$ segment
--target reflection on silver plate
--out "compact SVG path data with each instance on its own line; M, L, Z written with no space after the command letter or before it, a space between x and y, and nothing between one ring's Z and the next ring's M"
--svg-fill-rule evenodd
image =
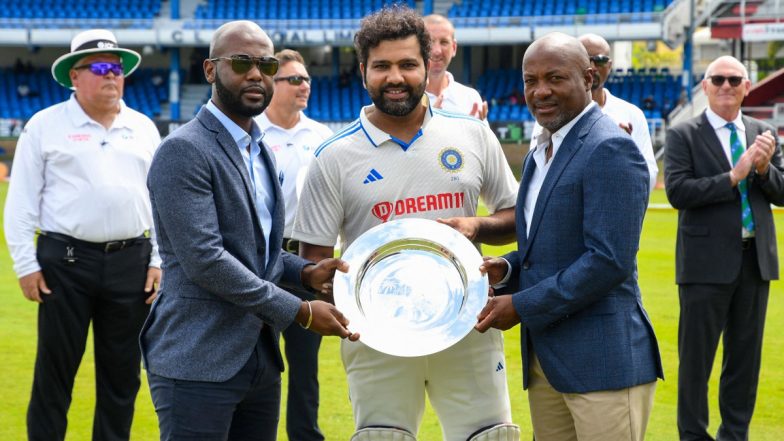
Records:
M336 272L334 282L334 297L336 305L349 319L351 332L359 332L361 341L378 351L397 356L420 356L435 353L448 348L468 334L476 323L476 317L487 301L488 279L478 271L483 259L472 243L451 227L430 220L418 219L404 219L391 221L370 229L355 240L341 257L351 265L348 273Z

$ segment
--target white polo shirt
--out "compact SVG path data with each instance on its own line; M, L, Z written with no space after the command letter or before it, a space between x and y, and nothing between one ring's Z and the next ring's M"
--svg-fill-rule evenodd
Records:
M121 101L121 110L108 130L87 115L72 94L69 100L39 111L28 122L19 138L15 154L4 214L5 234L18 278L40 270L36 257L34 238L36 229L64 234L82 240L99 243L138 237L147 230L151 230L153 249L150 266L160 267L160 260L154 235L151 208L146 182L147 174L155 151L160 143L160 135L154 123L144 115L128 107Z
M605 104L601 109L603 113L609 116L617 123L630 123L632 127L631 137L645 159L649 174L649 189L651 192L655 188L658 172L658 168L653 149L647 121L642 110L630 103L614 96L605 87ZM542 127L536 122L532 131L531 147L537 146L536 138L542 133Z
M472 88L455 81L453 75L448 71L444 73L448 81L447 87L442 90L443 99L441 109L458 114L468 115L474 104L477 104L481 110L483 100L478 92ZM433 103L437 99L437 95L427 92L428 97Z
M435 219L457 216L475 216L480 195L490 212L514 206L516 200L517 184L496 137L488 127L477 119L428 107L421 129L409 144L397 139L373 125L365 116L369 106L362 109L359 119L340 131L317 149L315 159L311 164L302 194L293 234L294 239L321 246L333 246L339 234L342 239L341 247L345 250L357 237L370 228L392 219L409 218Z
M300 193L306 177L308 167L318 146L334 133L327 126L311 119L301 112L299 122L293 127L288 130L273 124L264 112L256 118L256 122L264 133L263 142L275 155L277 174L282 189L285 205L285 220L284 237L291 238Z

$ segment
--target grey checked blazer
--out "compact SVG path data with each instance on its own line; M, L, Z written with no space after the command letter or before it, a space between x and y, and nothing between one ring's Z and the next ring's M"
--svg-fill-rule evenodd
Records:
M277 355L278 369L283 369L278 343L278 333L292 322L302 301L275 284L281 283L292 289L301 289L300 274L307 261L281 250L284 221L284 207L278 180L272 175L275 203L269 245L265 241L256 213L249 174L234 140L218 119L207 110L202 108L196 118L169 135L157 150L148 175L148 184L161 257L163 277L158 297L142 330L140 340L145 366L150 373L173 379L215 382L225 381L237 373L249 358L259 338L269 339ZM262 156L270 172L276 168L266 149L262 147ZM265 268L264 257L269 246L269 262Z

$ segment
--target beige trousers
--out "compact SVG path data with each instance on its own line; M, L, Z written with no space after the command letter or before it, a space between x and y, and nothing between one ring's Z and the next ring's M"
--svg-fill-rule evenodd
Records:
M529 404L536 441L643 441L649 417L653 404L656 382L636 386L618 390L601 391L579 394L558 392L550 384L545 376L537 357L534 355L530 363L530 381L528 391Z

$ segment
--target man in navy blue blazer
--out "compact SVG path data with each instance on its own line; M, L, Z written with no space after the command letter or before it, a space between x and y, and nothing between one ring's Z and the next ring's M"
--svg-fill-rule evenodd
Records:
M212 98L196 117L166 138L153 159L148 181L164 274L161 289L141 333L141 346L160 429L161 440L276 440L280 404L280 373L284 366L278 345L279 332L294 322L323 335L337 335L355 340L359 337L347 331L348 320L331 304L318 300L304 301L278 287L278 283L301 292L304 288L328 293L336 267L346 271L346 262L331 258L316 265L281 250L284 222L284 205L271 154L261 142L262 134L253 117L261 113L270 101L278 65L270 38L252 21L229 22L215 31L210 47L210 58L204 61L205 77L212 86Z
M520 322L524 376L536 440L643 440L657 380L663 376L658 347L652 326L643 306L637 280L636 256L648 197L648 173L645 161L631 139L591 101L592 70L587 52L576 38L554 32L534 41L523 57L523 76L527 105L539 124L547 130L526 158L516 207L517 251L486 261L483 266L495 287L505 284L512 294L493 296L478 317L477 329L483 331L491 327L507 330Z

